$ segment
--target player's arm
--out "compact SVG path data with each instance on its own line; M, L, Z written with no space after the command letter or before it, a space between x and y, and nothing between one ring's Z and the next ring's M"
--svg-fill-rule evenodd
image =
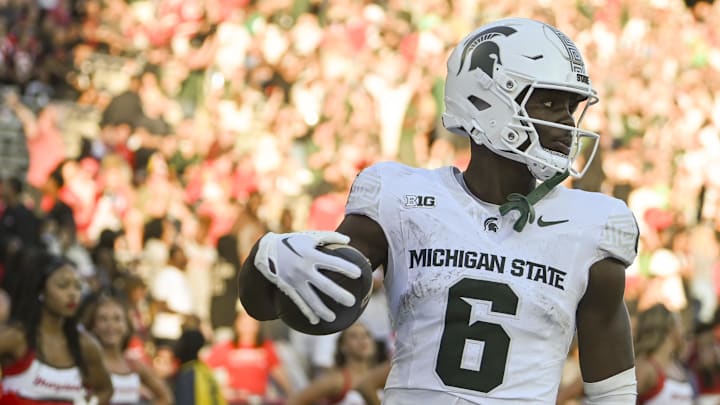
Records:
M351 238L349 244L361 252L370 260L373 269L377 269L380 265L387 269L388 243L384 233L379 224L367 216L350 214L346 216L341 224L337 227L337 232L347 235Z
M250 315L259 320L277 319L277 309L274 302L274 297L278 290L287 295L312 324L317 324L320 319L329 322L334 321L335 315L323 302L317 294L316 289L343 305L354 306L355 297L318 271L319 267L340 273L351 278L360 278L361 268L348 261L322 252L315 248L319 245L337 243L351 245L364 254L371 262L374 268L387 262L388 243L378 221L381 202L382 177L378 167L372 166L363 170L355 179L346 206L347 215L335 232L308 231L283 234L267 233L255 245L241 268L239 276L239 298Z
M280 234L270 232L261 237L252 250L242 267L238 279L239 297L244 307L251 316L259 320L268 320L277 318L277 309L274 303L274 297L279 291L287 295L312 324L317 324L321 319L327 322L335 321L336 314L326 306L316 291L319 290L342 305L350 307L355 304L355 297L350 293L320 272L319 268L337 272L353 279L360 277L362 272L360 268L350 261L321 252L316 246L331 244L348 244L350 237L336 232L322 231L308 231Z
M587 289L579 304L577 312L577 325L580 365L584 382L584 390L589 399L588 404L635 404L636 384L634 366L634 355L629 317L624 301L625 273L626 265L614 258L605 258L591 265Z
M343 259L323 253L315 248L319 245L334 243L349 244L358 249L370 259L374 267L385 263L387 255L387 242L381 228L374 220L362 215L348 215L341 224L336 232L307 231L283 234L267 233L253 246L238 275L238 285L239 297L244 307L251 316L259 320L277 319L277 309L273 298L278 289L289 296L313 324L320 320L333 321L335 316L320 299L311 285L319 289L338 302L347 306L354 305L354 296L317 271L318 266L342 273L351 278L358 278L362 272L359 267Z

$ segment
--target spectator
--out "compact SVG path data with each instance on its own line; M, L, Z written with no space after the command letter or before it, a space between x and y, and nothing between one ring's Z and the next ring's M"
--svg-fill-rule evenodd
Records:
M684 334L680 320L676 313L670 312L663 304L659 303L638 314L635 335L636 369L638 385L638 399L640 404L671 404L676 405L693 404L695 400L695 394L688 371L684 365L681 357L684 341Z
M361 395L364 401L364 405L380 405L382 397L382 392L389 374L391 365L390 361L387 360L371 368L362 379L357 384L354 390Z
M334 356L336 349L336 344L339 334L339 332L328 335L311 335L290 329L289 332L289 341L291 346L298 357L305 370L306 375L311 379L321 375L330 370L334 365Z
M65 257L74 263L79 275L81 276L85 286L97 286L95 265L87 248L78 240L77 229L74 221L70 215L64 215L61 210L54 209L47 216L55 222L56 235L61 255Z
M183 248L187 253L188 261L186 265L186 276L192 288L192 298L194 313L199 316L204 325L209 326L210 310L212 266L217 262L217 252L216 248L209 239L210 218L205 216L189 217L182 222Z
M355 323L340 333L337 341L334 367L316 378L305 388L288 399L287 405L309 405L318 403L351 404L357 403L358 392L351 392L377 362L377 354L373 340L369 330L361 323Z
M175 241L176 233L173 222L165 217L152 217L143 225L143 245L147 244L148 241L154 239L161 241L166 245L170 245Z
M129 165L134 166L134 154L127 144L128 140L135 129L135 122L128 122L122 118L110 117L105 114L100 122L100 133L98 139L83 139L83 143L81 147L81 158L89 157L94 159L100 161L107 155L112 153L120 155Z
M95 340L86 332L79 330L75 316L80 297L80 281L76 271L68 261L37 249L26 249L8 261L8 275L4 283L11 295L12 304L10 322L0 326L0 356L6 360L2 365L3 380L2 385L6 395L16 396L25 400L51 400L71 402L80 398L96 397L100 404L108 404L113 391L110 378L101 356L101 351ZM33 374L39 369L40 376Z
M28 183L36 189L41 189L53 169L63 161L66 157L62 134L58 125L57 109L51 105L43 108L37 116L26 106L22 102L14 92L6 92L5 97L5 102L19 118L22 123L25 136L27 140L27 145L29 156L29 167L27 177Z
M720 342L716 336L716 327L712 324L699 324L696 328L694 335L695 337L688 361L689 367L697 384L698 394L698 403L702 405L716 403L720 400Z
M73 200L72 196L65 187L65 180L61 170L66 161L63 161L54 168L45 181L41 190L42 194L38 206L40 212L49 213L57 205L64 205L69 209L72 216L72 211L69 205ZM65 207L59 209L65 210Z
M152 283L151 292L155 309L152 330L152 334L158 346L172 346L173 342L180 337L185 319L192 314L193 309L192 294L192 289L185 272L187 261L183 248L178 245L171 245L169 252L169 259L167 264L155 277Z
M135 193L132 183L132 170L129 164L116 154L110 154L101 159L97 181L97 194L93 214L87 230L87 240L96 242L105 228L116 232L125 227L125 223L131 217L131 209L134 204Z
M127 298L128 314L134 333L130 340L127 352L129 357L148 364L152 364L147 348L152 342L151 335L152 317L147 286L139 276L131 274L126 274L117 279L113 287L122 292L123 296Z
M122 272L120 265L115 257L115 243L122 233L106 229L101 232L97 242L90 251L91 259L95 267L95 278L92 283L96 286L93 290L99 290L103 288L110 288L115 280L120 279Z
M143 115L142 102L139 93L141 82L141 78L137 75L133 75L130 79L126 90L113 97L104 109L101 122L110 125L119 125L123 124L134 127Z
M232 235L224 235L218 240L217 249L218 259L211 270L211 283L213 290L210 305L210 319L213 330L224 329L232 330L236 314L235 308L237 301L237 286L236 277L240 267L240 259L237 247L237 239Z
M4 205L4 209L0 213L0 233L6 238L12 235L16 237L26 246L39 245L39 230L40 222L34 213L22 203L22 192L23 185L22 181L16 178L8 178L0 180L0 202Z
M333 230L341 223L344 216L344 208L347 194L351 185L351 181L336 167L329 167L324 172L329 179L326 179L331 189L315 198L311 204L307 224L310 229L325 230Z
M174 354L179 364L179 369L173 380L175 405L225 405L226 403L220 387L211 370L198 356L199 351L205 344L205 338L199 330L185 330L178 340L174 350Z
M267 231L267 227L261 219L259 215L259 211L262 205L263 199L263 195L257 191L253 191L249 196L235 223L234 230L237 234L238 246L241 261L248 255L253 244L263 233Z
M85 298L81 312L81 317L84 327L97 338L102 348L102 354L103 360L110 374L114 391L113 396L110 401L111 404L134 404L140 402L144 386L148 388L151 395L149 399L153 404L163 405L172 403L172 396L164 381L160 379L148 365L126 356L126 351L133 335L133 329L125 306L121 300L103 292L100 292Z
M0 325L4 324L9 319L10 315L11 304L9 295L4 289L0 288Z
M8 320L10 316L11 305L10 301L10 297L4 289L0 288L0 336L3 333L1 328L5 325ZM2 370L0 370L0 397L2 397L4 391L2 385Z
M278 386L282 396L288 395L292 390L287 376L277 352L274 341L265 339L261 333L260 323L248 315L241 307L236 314L234 333L232 340L225 342L218 342L213 345L204 360L214 371L223 387L226 397L231 401L248 401L260 399L273 399L273 395L268 388L271 378Z

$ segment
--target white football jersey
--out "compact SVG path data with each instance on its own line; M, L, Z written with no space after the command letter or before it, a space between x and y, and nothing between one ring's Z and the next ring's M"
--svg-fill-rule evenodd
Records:
M500 216L498 206L480 201L466 190L460 171L453 167L425 170L388 162L374 165L360 173L353 183L345 213L366 215L381 226L390 245L385 283L396 339L392 368L385 388L418 390L418 401L423 398L422 390L443 391L469 402L486 405L518 403L554 404L564 363L574 334L576 308L586 289L590 265L611 256L629 265L636 256L638 230L633 215L622 201L602 194L557 187L535 205L536 220L519 233L512 229L518 212Z

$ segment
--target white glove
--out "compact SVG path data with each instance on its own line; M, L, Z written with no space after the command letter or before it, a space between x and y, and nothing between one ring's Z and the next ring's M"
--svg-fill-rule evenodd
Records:
M308 231L280 234L268 233L261 238L254 261L255 266L264 276L293 301L312 324L317 324L321 318L327 322L333 322L337 316L329 309L311 287L311 285L341 304L349 307L355 304L354 296L321 273L318 268L334 271L353 279L361 277L361 269L356 265L344 259L316 250L316 246L335 243L346 244L351 240L348 236L336 232L322 231Z

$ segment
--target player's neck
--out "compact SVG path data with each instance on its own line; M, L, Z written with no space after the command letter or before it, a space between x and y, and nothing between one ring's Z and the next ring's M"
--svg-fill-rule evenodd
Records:
M500 205L507 201L507 196L512 193L518 193L526 195L535 188L537 182L524 164L497 155L484 146L472 145L472 156L469 164L463 175L468 189L480 200L490 203Z

